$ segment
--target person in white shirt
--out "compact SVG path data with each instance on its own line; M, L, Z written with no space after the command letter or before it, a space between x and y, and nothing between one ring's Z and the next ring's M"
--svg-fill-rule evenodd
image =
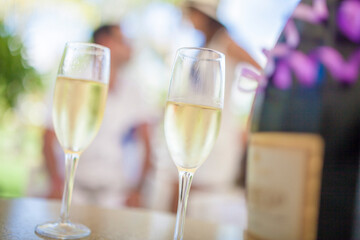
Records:
M149 114L145 106L146 102L138 91L137 82L121 78L120 69L130 60L131 50L118 25L104 25L97 29L93 35L94 42L110 48L111 54L111 64L108 96L102 125L96 137L89 147L81 154L75 177L75 185L73 195L73 201L79 203L102 205L108 207L115 207L125 205L136 207L141 205L141 190L147 173L151 166L150 156L151 156L149 132ZM63 190L63 171L61 167L64 163L64 157L57 155L59 146L52 127L45 130L43 151L45 162L50 178L50 189L48 197L53 198L60 198Z

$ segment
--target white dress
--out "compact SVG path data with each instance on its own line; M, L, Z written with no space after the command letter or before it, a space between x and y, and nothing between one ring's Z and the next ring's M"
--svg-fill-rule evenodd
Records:
M238 62L231 58L226 51L227 46L223 45L221 40L223 32L221 30L214 36L212 40L206 47L219 51L225 54L225 86L224 107L222 113L222 122L217 140L208 158L196 172L194 176L188 204L188 210L187 217L196 218L219 223L237 224L238 226L245 227L246 223L246 210L244 192L242 188L236 185L236 181L240 173L242 156L244 149L244 144L241 137L244 130L240 119L236 116L233 101L234 95L241 94L236 88L235 70Z
M226 51L226 46L222 45L221 36L224 33L220 30L206 47L219 51L225 54L225 85L224 106L222 112L221 124L219 134L215 144L206 161L200 166L195 175L193 181L193 185L206 188L219 189L233 187L240 170L241 155L243 150L243 144L241 141L241 123L234 113L232 107L232 94L237 93L233 91L234 86L235 70L237 62L228 55Z
M187 217L198 218L218 222L239 223L244 225L246 216L245 207L245 201L243 192L241 188L234 186L241 168L241 156L243 149L243 145L241 141L241 126L232 110L231 101L233 89L234 73L237 62L229 57L221 44L221 32L219 32L207 47L220 51L226 55L226 59L225 63L226 67L226 77L224 107L222 114L222 122L218 138L209 157L197 171L194 176L188 204ZM164 135L163 125L160 123L155 131L155 137L152 142L156 144L154 148L156 170L154 176L147 182L150 186L147 201L149 207L158 210L167 211L171 208L175 191L177 191L177 183L178 175L176 167L172 160L167 148Z
M82 154L80 158L75 178L75 185L73 193L73 203L102 205L108 207L114 207L121 206L126 198L126 194L132 187L136 185L140 175L144 158L142 146L135 138L134 127L140 124L151 120L151 112L145 105L146 101L140 92L136 82L128 81L123 81L118 83L116 88L108 94L104 116L100 129L94 140Z

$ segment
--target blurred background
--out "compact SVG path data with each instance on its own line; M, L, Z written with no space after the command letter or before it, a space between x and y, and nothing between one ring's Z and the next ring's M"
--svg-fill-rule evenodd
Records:
M90 41L94 29L105 23L119 24L132 50L131 60L127 63L125 75L137 82L138 90L153 113L153 126L150 137L154 149L151 160L155 168L165 169L170 179L177 179L176 168L169 156L162 137L162 114L171 74L171 67L177 48L188 46L204 46L204 35L194 28L191 22L185 18L182 9L184 1L179 0L4 0L0 1L0 197L48 197L49 185L49 175L44 165L43 146L43 133L48 123L51 110L52 94L58 67L65 43L69 41ZM219 3L217 10L217 18L227 29L233 40L250 54L261 67L265 65L266 59L262 52L273 47L284 25L298 1L240 0L224 0ZM190 202L193 196L193 207L189 207L190 216L215 221L235 222L239 219L232 219L233 211L242 211L242 194L241 189L234 194L217 193L205 194L201 192L195 194L196 188L190 195ZM244 129L253 96L234 93L232 99L235 113L238 123L239 129ZM158 197L154 197L157 190L152 189L150 184L146 184L144 201L138 206L173 212L172 204L156 204L163 195L159 192ZM213 209L210 215L208 205L204 204L203 199L218 206L219 201L230 207L223 209ZM160 186L166 193L174 192L172 186L177 184L175 180L169 188ZM156 173L146 177L150 182L156 178ZM237 79L226 79L227 83ZM160 182L170 180L163 178ZM221 212L224 216L218 217ZM135 148L133 152L140 151ZM239 169L241 156L239 156ZM128 110L124 109L123 114Z

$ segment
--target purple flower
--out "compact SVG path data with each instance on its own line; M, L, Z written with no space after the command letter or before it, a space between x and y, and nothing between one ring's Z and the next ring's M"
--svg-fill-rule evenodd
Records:
M317 76L318 70L318 65L315 61L305 54L299 51L293 51L289 60L290 65L295 74L299 81L301 83L306 86L312 86L315 82Z
M358 71L360 64L360 49L354 52L350 57L347 62L338 51L333 48L329 47L319 47L315 52L315 54L319 60L319 61L323 63L334 78L342 82L347 83L354 83L356 80L358 75Z
M326 4L326 0L313 0L313 4L311 5L306 4L302 3L299 3L293 14L293 17L302 20L312 23L319 23L327 19L329 14L328 11Z
M282 60L279 60L276 65L276 69L273 76L274 84L277 88L282 89L287 89L291 86L292 80L291 71L288 64L286 59Z
M352 0L349 0L342 2L339 8L338 7L337 18L337 24L341 32L348 38L352 41L356 42L360 42L360 2L358 1Z

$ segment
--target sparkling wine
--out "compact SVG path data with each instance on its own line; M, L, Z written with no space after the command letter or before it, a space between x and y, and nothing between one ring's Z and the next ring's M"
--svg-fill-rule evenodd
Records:
M184 169L188 171L194 171L205 161L211 150L216 140L219 130L221 119L221 109L213 107L177 102L168 101L166 106L165 117L165 133L166 139L170 153L175 163L179 169Z
M59 76L57 79L54 95L53 112L53 119L55 131L58 139L65 152L81 152L91 143L97 132L101 124L105 107L107 92L107 85L102 83L89 80L77 79Z

